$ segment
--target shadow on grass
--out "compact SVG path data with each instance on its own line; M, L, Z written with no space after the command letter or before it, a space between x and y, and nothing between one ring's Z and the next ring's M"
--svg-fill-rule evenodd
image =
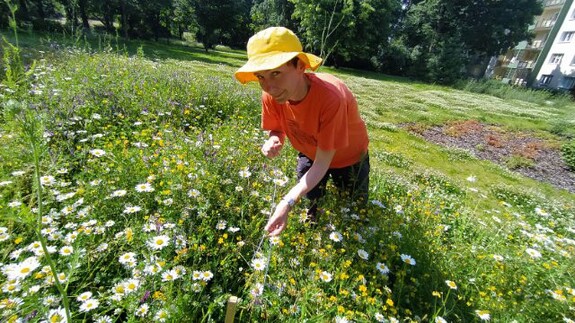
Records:
M170 40L170 43L158 41L134 40L126 40L122 38L96 34L77 37L54 33L19 31L18 36L19 47L23 49L29 49L48 50L61 47L75 47L97 52L111 49L120 54L131 56L137 55L140 48L145 58L156 60L163 60L172 59L186 61L198 61L211 64L227 65L233 67L239 67L245 62L246 56L244 52L231 49L216 47L216 49L207 51L198 44L185 44L179 40ZM0 35L5 37L10 43L15 44L15 38L12 30L0 30Z

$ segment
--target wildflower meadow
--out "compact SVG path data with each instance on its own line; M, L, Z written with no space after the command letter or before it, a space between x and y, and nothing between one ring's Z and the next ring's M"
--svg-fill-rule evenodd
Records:
M259 127L259 88L240 85L232 79L233 66L209 62L148 58L140 54L54 45L22 51L4 46L4 78L1 84L0 157L0 322L224 322L229 296L239 297L235 322L478 322L573 322L575 318L575 225L573 196L551 198L514 186L482 187L482 173L462 173L459 182L437 171L416 167L399 155L377 147L378 138L396 134L398 129L377 128L375 116L367 114L373 144L370 201L365 209L357 210L340 202L335 191L325 198L317 226L306 221L306 203L300 203L291 214L288 229L275 239L266 237L263 228L275 205L295 182L295 151L288 146L277 160L265 159L258 150L267 136ZM410 170L407 175L394 172L390 166ZM17 55L22 55L29 63L15 64ZM468 163L465 158L450 163Z

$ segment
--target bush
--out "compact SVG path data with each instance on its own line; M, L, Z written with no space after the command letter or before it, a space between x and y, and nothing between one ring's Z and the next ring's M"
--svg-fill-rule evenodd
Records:
M519 100L544 105L552 104L557 107L561 107L569 104L572 100L569 94L562 92L553 92L549 90L535 89L513 86L503 83L498 80L481 80L469 79L471 80L461 81L454 85L453 87L470 92L487 94L504 99Z
M571 141L563 145L562 150L562 155L563 159L565 162L570 168L570 169L575 170L575 140L571 140Z

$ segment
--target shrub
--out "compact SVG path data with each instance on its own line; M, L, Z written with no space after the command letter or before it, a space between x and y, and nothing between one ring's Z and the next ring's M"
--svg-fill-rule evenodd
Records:
M571 140L571 141L563 145L562 150L561 148L563 160L565 161L565 163L571 168L569 169L575 170L575 140Z
M454 85L455 88L475 93L482 93L498 97L504 99L519 100L544 105L552 104L557 107L561 107L569 104L572 100L569 94L561 92L552 92L548 90L535 89L512 86L497 80L469 80L465 81L461 81Z

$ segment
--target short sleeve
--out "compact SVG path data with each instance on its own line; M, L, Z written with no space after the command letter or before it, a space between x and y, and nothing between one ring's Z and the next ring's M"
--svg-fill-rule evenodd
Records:
M261 123L262 129L266 130L284 131L281 125L279 113L277 108L270 96L264 93L262 96L262 106Z

